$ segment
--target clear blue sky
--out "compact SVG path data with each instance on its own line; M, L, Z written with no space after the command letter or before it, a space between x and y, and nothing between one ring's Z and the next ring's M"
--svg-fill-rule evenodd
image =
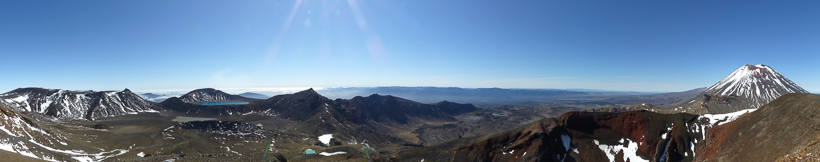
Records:
M367 1L343 0L267 1L44 1L0 1L0 64L3 68L0 91L5 92L20 87L39 87L78 90L117 90L128 88L135 90L213 88L422 86L528 88L576 88L639 91L679 91L710 86L745 64L768 64L802 87L816 94L820 90L820 18L820 1L666 1L644 0L610 1L563 0L462 0L389 0Z

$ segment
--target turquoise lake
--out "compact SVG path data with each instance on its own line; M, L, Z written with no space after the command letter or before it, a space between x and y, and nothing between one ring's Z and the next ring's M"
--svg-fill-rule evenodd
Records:
M247 102L201 102L199 103L195 103L193 104L202 105L244 105L249 103Z

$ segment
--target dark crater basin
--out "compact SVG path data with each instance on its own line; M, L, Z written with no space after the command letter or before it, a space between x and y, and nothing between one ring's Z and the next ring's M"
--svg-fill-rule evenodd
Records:
M190 121L176 124L176 126L183 129L194 130L205 132L221 134L236 135L261 134L262 130L262 127L243 122L225 121Z

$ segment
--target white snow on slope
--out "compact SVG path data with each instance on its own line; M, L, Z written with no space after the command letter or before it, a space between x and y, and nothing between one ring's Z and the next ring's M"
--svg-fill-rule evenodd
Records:
M566 156L569 154L570 150L571 150L576 153L579 154L577 148L572 148L570 144L571 144L571 138L566 134L562 134L561 137L561 139L563 143L563 145L567 152L561 159L561 161L562 161L566 160ZM524 156L526 153L525 151Z
M600 144L598 140L593 140L593 143L599 147L605 154L609 160L609 161L614 162L617 154L623 153L623 161L640 162L649 162L649 160L644 159L637 155L637 153L639 148L637 143L625 138L622 138L619 144L614 145L610 145ZM628 143L627 147L623 147L624 143Z
M346 152L344 152L338 151L340 152L335 152L331 153L323 152L319 153L320 155L327 156L331 156L335 155L346 154Z
M744 65L722 80L704 91L704 94L728 96L739 96L748 99L754 108L758 108L775 99L783 95L790 93L809 93L770 67L765 65Z
M329 143L332 138L332 134L325 134L323 135L318 137L318 140L324 144L328 146L330 146Z
M733 121L745 114L753 112L758 109L745 109L747 110L742 110L735 112L723 114L704 114L699 116L697 120L701 121L706 120L707 124L705 125L700 125L696 124L692 126L690 131L695 133L699 133L703 136L700 137L706 137L706 131L710 128L728 123ZM697 143L697 140L694 141Z
M89 153L83 150L65 150L53 147L56 146L64 146L68 144L62 140L67 140L68 138L63 136L58 131L49 133L39 128L35 125L30 124L24 120L23 116L13 113L0 113L0 142L0 149L21 154L22 155L36 158L48 161L57 161L48 153L54 153L67 155L78 161L101 161L108 158L124 154L129 150L117 149L106 151L102 149L96 150L101 152L95 153Z
M696 157L695 150L695 143L694 143L690 141L690 148L692 152L692 157Z
M91 119L102 117L106 117L143 112L156 112L150 108L150 103L137 95L130 92L122 91L109 91L105 92L83 91L71 91L51 89L37 89L29 90L23 89L17 90L3 94L5 99L1 100L6 105L19 111L30 112L34 112L44 114L50 111L54 111L54 117L76 119L83 119L89 114Z
M696 119L699 121L704 121L707 123L702 125L700 124L693 124L687 126L687 131L693 133L701 133L701 142L706 136L706 131L710 128L728 123L733 121L745 114L751 113L758 109L745 109L747 110L742 110L735 112L723 114L705 114L701 115ZM690 148L692 152L692 156L695 157L695 145L698 144L698 138L694 138L690 143Z
M38 154L43 154L38 150L33 150L31 145L28 145L25 141L28 139L33 139L39 134L42 136L52 137L51 139L55 139L51 135L40 129L25 122L21 116L14 113L4 114L6 113L0 113L0 130L7 135L0 136L0 150L3 150L34 158L50 161L55 161L51 157L43 155L39 156L35 155L35 151ZM61 141L56 141L59 143L65 143Z
M739 117L744 114L753 112L754 111L758 109L745 109L747 110L743 110L735 112L724 114L704 114L699 117L698 120L707 119L708 119L710 124L709 126L722 125L731 122L735 120Z

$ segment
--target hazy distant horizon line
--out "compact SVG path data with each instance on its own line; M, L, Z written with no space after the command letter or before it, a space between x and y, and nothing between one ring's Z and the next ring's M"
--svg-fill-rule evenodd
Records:
M635 91L613 90L602 89L580 88L515 88L493 87L462 87L440 86L360 86L362 87L354 86L326 87L317 87L296 86L292 87L264 87L242 88L217 88L213 87L191 88L160 89L141 89L123 88L116 90L90 90L88 89L76 90L56 88L38 87L19 87L22 88L33 88L56 89L74 91L121 91L127 89L133 92L141 94L144 93L154 93L158 94L167 93L186 93L198 89L211 88L229 93L233 93L238 94L248 92L274 92L293 93L309 89L319 90L332 89L357 88L449 88L472 89L498 89L521 90L558 90L573 91L596 92L618 92L651 93L658 93L681 92L706 87L699 87L681 91ZM2 93L6 93L20 88L16 88Z

